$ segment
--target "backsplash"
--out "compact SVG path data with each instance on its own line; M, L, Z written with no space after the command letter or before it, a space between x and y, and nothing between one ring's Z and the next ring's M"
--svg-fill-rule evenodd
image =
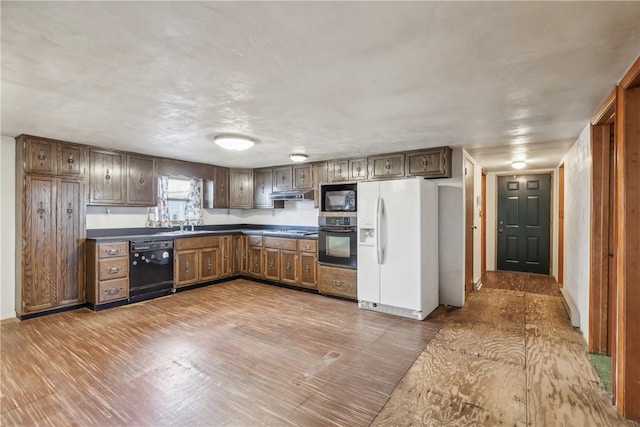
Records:
M256 209L250 210L228 209L203 209L203 215L204 225L243 224L310 226L317 226L318 209L314 208L313 201L285 202L285 209ZM86 229L131 228L146 227L148 207L117 207L87 206Z

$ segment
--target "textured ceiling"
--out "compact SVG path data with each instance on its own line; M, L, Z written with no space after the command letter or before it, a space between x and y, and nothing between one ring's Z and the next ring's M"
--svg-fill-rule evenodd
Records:
M601 103L640 53L640 2L144 2L2 2L2 135L13 136L23 133L155 155L236 167L254 167L287 164L289 152L305 152L311 161L439 146L465 147L488 170L505 170L513 157L523 156L536 168L555 166ZM228 132L243 133L259 139L259 144L245 153L228 153L211 143L210 135Z

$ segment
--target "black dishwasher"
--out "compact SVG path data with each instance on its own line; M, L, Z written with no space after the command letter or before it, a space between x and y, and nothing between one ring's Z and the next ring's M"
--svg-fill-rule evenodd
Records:
M143 241L143 242L130 242L130 289L129 298L130 302L135 302L166 295L172 293L174 281L173 279L174 257L173 249L174 241Z

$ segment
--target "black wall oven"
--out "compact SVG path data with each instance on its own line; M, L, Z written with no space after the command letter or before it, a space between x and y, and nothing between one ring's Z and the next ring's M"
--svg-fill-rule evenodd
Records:
M356 217L319 216L318 244L318 263L322 265L351 268L357 268L357 221Z
M170 294L173 288L174 252L174 241L143 241L143 242L130 242L130 289L129 300L133 302Z

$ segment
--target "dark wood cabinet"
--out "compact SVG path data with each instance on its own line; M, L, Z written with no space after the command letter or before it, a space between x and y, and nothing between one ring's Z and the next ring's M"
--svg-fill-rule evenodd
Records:
M25 146L25 151L26 172L48 174L56 174L57 166L57 145L55 142L28 137L24 137L23 139Z
M57 143L57 174L63 176L80 177L84 177L86 167L87 153L86 147L63 143Z
M247 262L248 258L247 247L247 243L246 236L242 235L235 235L232 237L233 243L233 252L232 275L248 274Z
M270 208L274 207L273 202L270 197L273 190L272 179L272 168L265 168L263 169L258 169L254 170L254 208Z
M437 178L447 177L451 177L451 158L452 150L446 146L432 149L415 151L406 153L407 171L407 176L439 177Z
M178 288L198 283L200 281L199 260L199 251L194 249L189 249L187 250L180 250L175 252L174 263L174 287Z
M203 249L199 251L199 255L200 281L211 281L217 279L221 276L221 268L220 264L221 258L220 247L212 247L214 248Z
M298 281L298 252L294 250L284 250L284 249L280 251L280 280L282 283L296 285Z
M321 163L317 163L312 165L312 169L314 184L313 183L314 191L314 207L319 208L320 206L321 189L321 185L328 182L328 164L325 162Z
M354 181L366 180L368 177L368 161L366 157L361 159L355 159L349 160L349 180Z
M278 281L280 280L280 250L275 248L264 247L264 256L265 260L264 269L264 278L269 280Z
M329 178L329 182L341 182L349 180L349 161L345 159L346 160L339 160L331 161L327 162Z
M17 143L23 143L25 152L24 160L27 173L33 173L79 177L84 177L87 151L85 146L47 139L28 136L20 136Z
M156 206L156 191L157 185L156 162L155 158L127 154L127 180L126 205L149 206Z
M231 243L231 236L206 236L175 239L174 248L175 253L174 262L174 286L177 288L206 282L229 276L231 271L229 255L229 247Z
M317 289L317 240L301 239L297 241L299 262L298 271L298 276L297 285L303 287Z
M87 273L87 287L86 298L90 305L95 306L120 300L126 300L129 296L129 241L118 242L98 243L93 240L89 240L86 245Z
M125 155L121 153L95 149L90 149L90 156L89 201L91 205L121 205L125 203L125 185L126 179L125 172Z
M40 312L55 308L84 303L84 238L85 234L84 217L84 181L80 179L33 174L27 174L24 178L23 202L19 212L22 229L22 247L20 252L21 272L19 303L18 314L23 315Z
M318 290L322 293L356 299L357 297L357 270L332 267L321 265L318 268Z
M292 166L281 166L273 168L273 187L274 191L278 191L291 189L293 185L292 174Z
M216 167L215 168L212 192L213 198L212 202L209 206L213 208L229 208L229 181L230 171L228 168Z
M308 165L297 165L293 166L293 189L313 189L313 184L312 167L309 163Z
M248 252L249 256L247 268L249 276L256 277L264 277L262 258L262 236L248 236L247 238Z
M253 169L230 169L230 208L253 208Z
M370 170L369 171L369 179L387 179L405 177L405 167L404 163L405 157L404 153L393 154L369 157L368 162Z
M232 250L233 252L233 241L232 236L228 235L229 236L220 236L221 259L220 263L221 267L221 277L228 277L232 275L233 263Z

